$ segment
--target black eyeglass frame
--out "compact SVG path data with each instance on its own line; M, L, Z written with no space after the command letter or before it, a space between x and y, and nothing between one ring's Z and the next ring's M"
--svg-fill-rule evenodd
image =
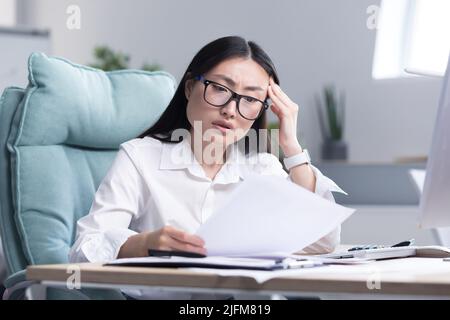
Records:
M211 80L207 80L204 76L196 76L195 79L201 82L205 85L203 96L204 100L209 104L216 107L222 107L228 104L232 100L236 100L236 107L240 115L244 118L251 121L256 120L262 115L264 111L268 109L269 105L267 99L263 101L254 97L246 95L241 95L224 85L220 83ZM227 89L232 93L231 97L223 104L219 105L209 102L206 98L206 93L207 87L211 84L218 85ZM245 97L253 99L262 102L263 106L258 114L256 118L251 119L244 116L241 112L239 107L240 99Z

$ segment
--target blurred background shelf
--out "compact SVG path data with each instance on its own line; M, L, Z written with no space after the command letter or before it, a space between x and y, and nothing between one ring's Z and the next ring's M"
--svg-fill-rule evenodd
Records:
M331 162L322 162L315 164L322 172L325 175L336 182L341 188L349 194L348 196L336 193L334 195L337 202L341 204L350 205L394 205L413 206L419 204L419 198L417 190L409 174L409 169L425 169L426 162L410 163L357 163L337 162L333 161Z

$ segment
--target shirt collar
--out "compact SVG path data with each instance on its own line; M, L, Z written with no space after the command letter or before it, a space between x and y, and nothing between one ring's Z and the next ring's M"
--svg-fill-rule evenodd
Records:
M190 173L198 178L205 180L210 180L205 174L203 169L195 157L188 139L184 138L180 143L162 143L162 151L159 169L162 170L174 170L187 169ZM238 182L240 178L244 180L244 171L243 166L245 163L245 156L241 150L240 151L237 144L232 144L228 148L227 160L214 179L214 183L228 184Z

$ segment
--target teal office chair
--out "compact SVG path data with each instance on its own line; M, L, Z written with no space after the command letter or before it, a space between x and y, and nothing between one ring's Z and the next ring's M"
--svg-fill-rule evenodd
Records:
M155 122L168 104L175 91L175 80L169 73L126 70L107 72L72 63L61 58L49 57L41 53L33 53L28 60L29 84L25 89L14 87L7 88L0 99L0 231L7 267L8 277L4 284L6 288L4 298L19 299L23 297L24 291L30 284L25 277L25 269L28 265L39 264L67 263L69 250L74 241L77 220L88 213L96 191L113 160L120 144L137 136ZM81 298L102 299L124 299L119 291L105 290L89 290L49 289L46 296L51 299L77 299Z

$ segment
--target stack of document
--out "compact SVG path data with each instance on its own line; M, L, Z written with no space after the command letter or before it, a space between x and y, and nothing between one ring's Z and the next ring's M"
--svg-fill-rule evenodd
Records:
M250 175L241 184L230 196L227 202L214 213L199 229L196 234L204 240L208 254L207 258L163 257L151 257L127 259L120 259L109 263L109 265L145 266L225 268L237 268L261 270L268 270L309 267L323 264L319 259L293 258L292 253L296 252L317 241L334 230L353 213L354 209L347 208L325 199L283 178L274 176Z
M314 261L306 259L293 259L289 258L281 259L268 259L248 258L226 257L215 257L193 258L170 256L172 257L150 257L123 259L119 259L105 265L114 266L126 266L165 267L173 267L196 268L229 269L238 269L261 270L271 271L272 270L295 269L312 267L322 265L321 261Z

